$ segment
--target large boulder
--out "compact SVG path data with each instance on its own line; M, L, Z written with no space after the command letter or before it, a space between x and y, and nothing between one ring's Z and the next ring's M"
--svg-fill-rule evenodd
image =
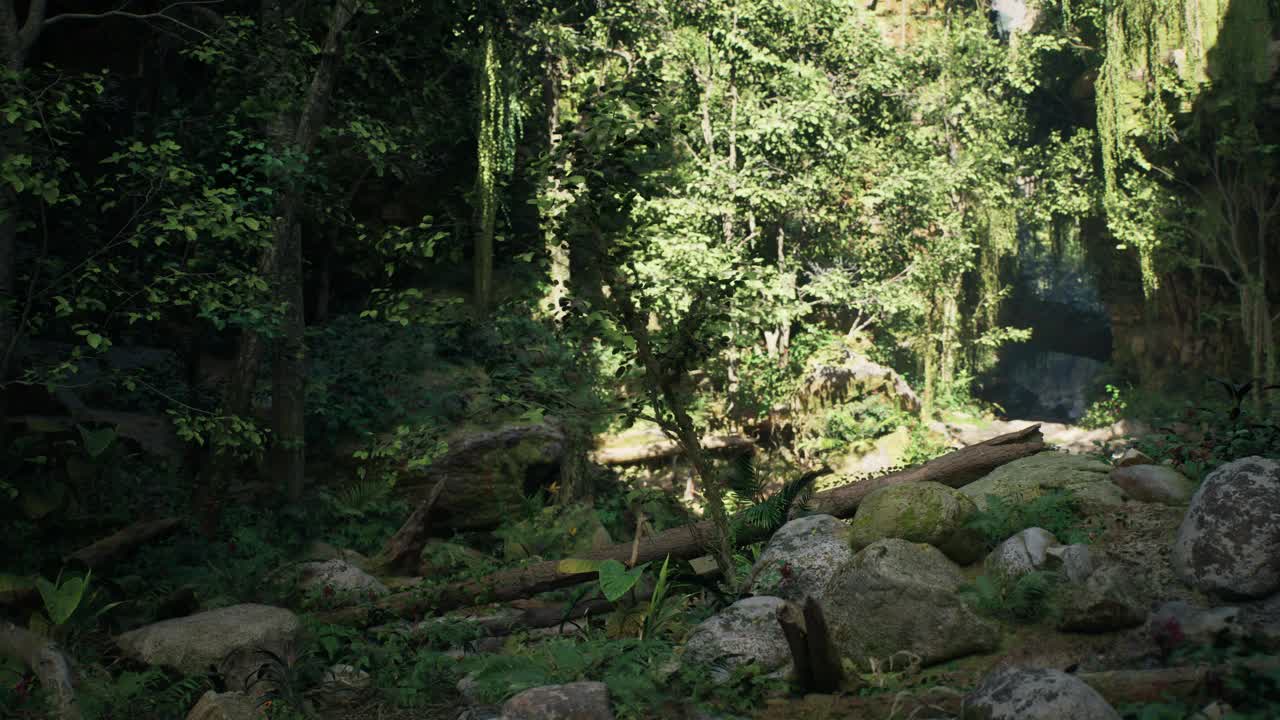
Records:
M1201 591L1225 597L1256 598L1264 597L1280 589L1280 461L1250 456L1224 465L1208 475L1192 498L1190 507L1177 533L1172 556L1175 571L1184 582Z
M375 599L387 594L389 590L381 581L353 564L341 559L304 563L299 566L299 588L303 593L319 597L328 605L348 604Z
M1068 582L1075 584L1083 584L1095 569L1092 554L1087 544L1072 544L1072 545L1049 547L1046 551L1046 565L1047 569L1059 572Z
M998 628L971 611L960 599L957 592L966 579L960 569L936 548L899 539L886 539L875 542L858 552L850 566L838 575L830 591L830 598L824 607L835 645L842 654L862 664L914 657L924 666L971 654L994 649L998 643Z
M1055 536L1048 531L1037 527L1025 529L1002 542L986 558L986 568L988 572L1012 578L1047 568L1051 561L1051 557L1048 551L1059 544Z
M1040 668L1004 668L987 676L963 702L963 720L1120 720L1120 716L1097 691L1075 676L1054 669Z
M255 700L241 691L219 693L209 689L200 699L187 716L187 720L261 720L267 717L266 711L260 708Z
M583 681L560 685L536 687L524 691L511 698L503 705L501 720L612 720L614 716L610 708L610 700L608 688L604 683Z
M860 504L852 524L850 537L853 549L861 549L880 539L894 538L940 546L961 529L964 523L977 509L974 501L959 491L937 482L894 483L870 493Z
M420 473L409 473L396 484L397 492L403 492L411 503L417 505L441 479L446 483L432 508L429 520L433 528L465 529L488 529L496 527L520 505L533 488L549 485L557 477L566 442L563 432L552 422L509 426L493 430L461 430L446 439L448 448L444 455L434 460Z
M810 362L791 402L792 408L811 412L816 409L834 407L852 400L878 395L897 406L900 410L911 413L918 413L922 402L906 381L893 369L874 362L851 347L841 347L833 353L824 353Z
M293 644L300 629L300 622L295 614L283 608L254 604L242 604L150 624L118 636L115 641L126 655L149 665L167 667L189 675L203 674L212 667L218 669L226 680L230 689L243 689L247 675L251 672L252 654L259 650L267 650L280 654Z
M1109 480L1110 467L1104 463L1084 456L1048 451L1002 465L984 477L962 488L962 492L974 500L980 509L987 509L987 495L993 495L1013 503L1025 503L1053 490L1069 490L1082 500L1103 505L1121 505L1124 501L1123 492Z
M718 665L716 680L727 680L728 670L739 665L755 663L768 672L783 669L790 665L790 651L777 618L778 611L787 602L781 598L769 596L756 596L740 600L697 626L687 638L683 658L683 662L693 664Z
M1110 474L1112 482L1122 489L1129 498L1142 502L1160 503L1168 505L1186 505L1190 500L1195 490L1195 483L1171 467L1165 465L1143 464L1137 464L1114 468Z
M1134 571L1118 564L1108 564L1091 573L1083 584L1071 586L1064 590L1057 627L1064 632L1098 633L1126 629L1142 625L1147 617L1147 603Z
M757 594L767 594L790 600L802 601L807 595L825 603L831 582L853 561L854 553L849 544L849 525L831 515L811 515L788 522L773 535L753 570L755 578L751 591Z

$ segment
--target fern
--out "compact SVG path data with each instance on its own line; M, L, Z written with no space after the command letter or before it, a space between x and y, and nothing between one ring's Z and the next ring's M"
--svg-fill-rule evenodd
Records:
M972 584L961 589L961 594L967 596L978 611L989 616L1021 622L1032 622L1044 616L1059 579L1058 573L1047 571L1034 571L1017 577L980 575Z
M966 526L980 532L989 550L1025 528L1040 527L1052 533L1064 542L1077 542L1087 540L1087 535L1080 526L1081 522L1080 502L1073 492L1066 490L1053 490L1023 504L1016 504L1006 499L993 495L987 495L987 506L985 510L975 513L967 520Z
M804 509L812 495L814 480L830 471L824 469L809 472L787 483L773 495L758 501L735 516L733 529L735 534L744 529L770 535L784 524L793 508Z

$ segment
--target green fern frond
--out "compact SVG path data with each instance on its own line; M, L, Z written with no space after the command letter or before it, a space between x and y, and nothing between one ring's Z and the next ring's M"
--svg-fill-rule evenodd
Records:
M762 493L764 488L763 480L756 471L753 453L747 452L735 456L730 460L724 474L726 486L739 497L748 500L757 500Z

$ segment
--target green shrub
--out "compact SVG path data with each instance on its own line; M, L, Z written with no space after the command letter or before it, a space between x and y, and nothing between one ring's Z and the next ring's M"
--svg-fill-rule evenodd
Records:
M989 550L1021 530L1033 527L1040 527L1052 533L1063 543L1088 542L1089 535L1082 525L1082 516L1079 499L1069 490L1052 490L1026 503L1017 503L992 495L987 495L987 507L971 516L966 522L967 526L976 530L982 535Z
M1035 571L1016 577L997 574L979 576L972 585L965 586L961 591L962 595L968 598L979 612L995 618L1020 622L1032 622L1044 617L1050 607L1051 597L1059 581L1058 573L1046 571Z

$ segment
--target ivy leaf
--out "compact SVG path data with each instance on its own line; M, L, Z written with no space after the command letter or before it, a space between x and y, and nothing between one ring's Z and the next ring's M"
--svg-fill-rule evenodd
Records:
M90 430L81 425L77 425L86 452L92 458L97 458L110 447L117 437L115 429L111 427L94 430Z

